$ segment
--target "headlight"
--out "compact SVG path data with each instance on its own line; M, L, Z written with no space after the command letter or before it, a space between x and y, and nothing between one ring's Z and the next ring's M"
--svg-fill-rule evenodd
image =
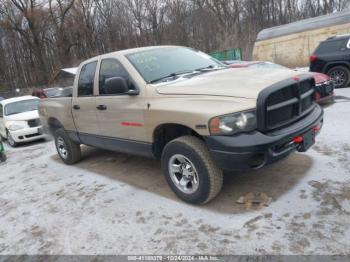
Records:
M254 130L257 128L256 111L255 109L253 110L230 114L216 117L212 118L209 122L209 127L211 135L232 135L238 133L245 132L249 132Z
M329 81L325 81L314 85L317 87L325 85L330 85L331 83L331 81L327 80Z
M7 125L7 128L11 131L16 131L22 129L26 128L25 127L25 123L20 121L15 121L17 122L12 122Z

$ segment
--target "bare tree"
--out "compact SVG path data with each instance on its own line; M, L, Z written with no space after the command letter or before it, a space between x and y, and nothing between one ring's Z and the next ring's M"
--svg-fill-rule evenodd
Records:
M47 83L57 69L63 67L74 66L84 59L99 54L122 49L148 45L173 44L194 47L208 52L231 47L242 47L245 58L249 58L257 33L264 28L296 21L301 19L344 10L350 8L350 0L1 0L0 5L0 87L20 88Z

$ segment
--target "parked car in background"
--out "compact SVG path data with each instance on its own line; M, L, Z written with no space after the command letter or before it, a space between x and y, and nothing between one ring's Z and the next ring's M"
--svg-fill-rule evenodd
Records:
M333 81L336 88L342 88L346 87L350 85L350 34L346 35L331 37L326 40L321 42L314 52L310 57L310 72L318 72L327 74Z
M0 96L0 101L4 100L6 98L4 98Z
M58 87L54 87L54 88L36 89L33 90L32 95L42 99L45 98L54 97L58 95L61 92L62 88Z
M21 97L11 98L0 101L0 133L1 137L7 139L9 146L15 147L19 143L32 141L44 138L45 136L42 131L42 128L38 112L38 106L39 100L37 97L29 96L23 96Z
M32 96L34 96L38 97L42 99L44 98L59 97L71 97L72 95L73 90L72 86L68 87L59 87L43 89L35 89L32 94Z
M60 88L60 90L52 97L72 97L73 92L73 88L72 86L70 87Z
M326 75L321 73L309 72L304 73L310 73L314 77L316 86L316 90L315 95L316 101L320 103L333 101L334 97L334 86L333 82L330 77ZM262 68L279 69L292 70L288 68L281 65L270 62L262 61L241 61L236 60L232 61L224 61L224 63L228 65L232 68L242 68L246 67L255 68Z
M211 200L220 192L223 182L223 170L257 169L282 159L294 151L305 152L315 143L315 138L322 126L323 118L323 110L315 102L314 94L315 82L311 75L305 74L300 75L291 70L265 70L241 68L234 71L206 54L191 48L172 46L160 46L125 50L102 55L84 61L80 66L74 82L72 98L49 98L40 101L39 110L44 128L54 135L57 152L63 162L70 165L81 160L81 144L148 157L160 159L165 177L171 189L184 201L194 204L204 204Z

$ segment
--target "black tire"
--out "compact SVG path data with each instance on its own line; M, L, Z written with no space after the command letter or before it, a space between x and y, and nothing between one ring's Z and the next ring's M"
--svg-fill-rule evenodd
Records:
M58 154L62 160L65 164L70 165L77 163L81 158L81 151L80 144L76 143L72 140L69 137L63 128L61 128L55 131L55 143ZM66 154L63 154L62 148L65 149Z
M7 157L5 153L3 152L1 152L0 155L0 163L3 162L5 162L7 159Z
M188 203L195 204L204 204L215 198L222 188L223 180L223 172L217 166L213 160L204 142L198 138L191 136L183 136L168 143L163 150L161 162L162 162L162 169L166 179L170 187L178 197ZM196 189L194 192L186 193L179 189L175 182L174 182L169 167L175 156L183 156L193 164L199 181ZM182 172L176 174L183 177ZM181 169L183 171L182 166Z
M7 141L10 146L14 148L15 147L19 144L15 142L11 135L9 131L7 129Z
M335 88L341 88L348 87L350 83L350 70L347 68L343 66L336 66L328 70L327 75L332 78L334 82Z

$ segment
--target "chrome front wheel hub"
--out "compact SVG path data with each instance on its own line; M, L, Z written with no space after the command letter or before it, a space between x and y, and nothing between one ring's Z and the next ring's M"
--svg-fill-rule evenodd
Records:
M193 163L186 157L180 154L176 154L170 158L168 166L170 176L173 182L178 189L183 192L187 194L194 193L198 189L199 183L198 174L196 169Z

